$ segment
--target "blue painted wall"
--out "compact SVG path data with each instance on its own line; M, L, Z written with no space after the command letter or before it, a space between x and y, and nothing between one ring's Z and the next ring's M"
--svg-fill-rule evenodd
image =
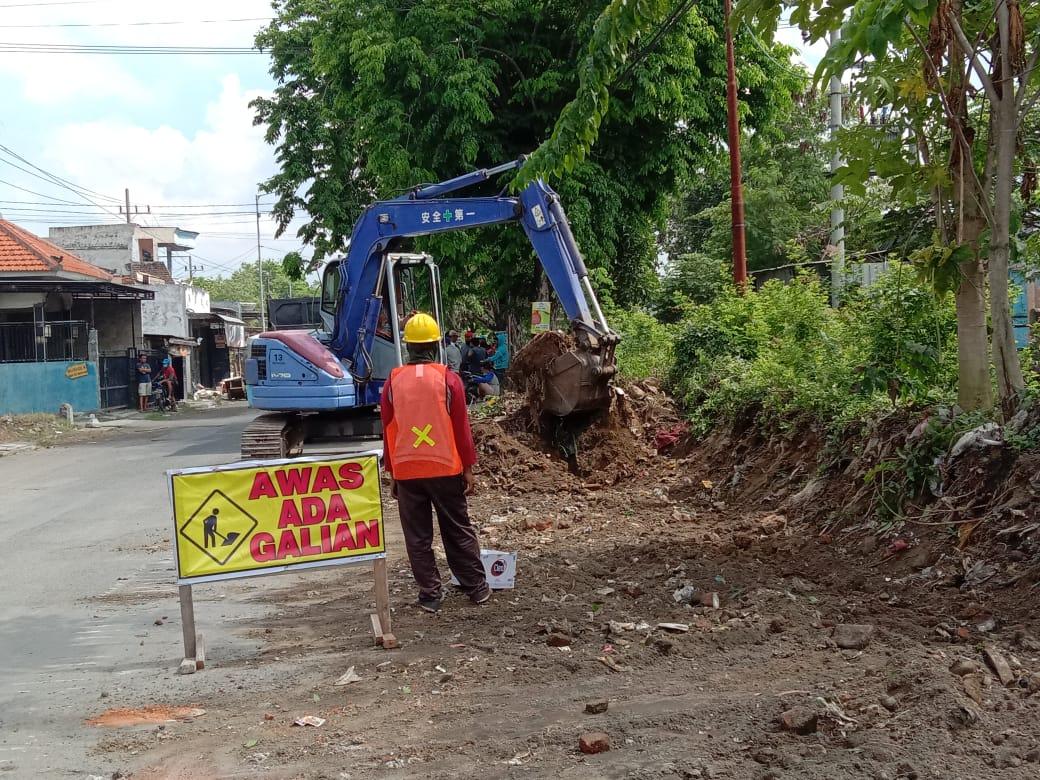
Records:
M76 413L99 411L100 400L97 364L87 361L69 362L25 363L0 363L0 414L21 414L37 412L57 413L61 403L70 403ZM73 379L66 377L66 371L70 365L86 365L88 375Z
M1024 349L1029 344L1030 330L1027 295L1026 288L1027 282L1022 272L1014 270L1010 272L1011 281L1017 287L1018 295L1011 302L1013 326L1015 335L1016 344L1019 349Z

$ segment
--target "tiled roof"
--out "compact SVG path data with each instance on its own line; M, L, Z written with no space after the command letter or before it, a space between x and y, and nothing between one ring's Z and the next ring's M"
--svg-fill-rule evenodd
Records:
M112 275L63 248L31 233L9 221L0 220L0 273L53 273L64 272L109 281L113 279Z
M166 283L173 283L174 281L167 267L164 263L156 261L150 262L139 262L130 264L130 271L131 275L138 273L146 275L155 279L160 279Z

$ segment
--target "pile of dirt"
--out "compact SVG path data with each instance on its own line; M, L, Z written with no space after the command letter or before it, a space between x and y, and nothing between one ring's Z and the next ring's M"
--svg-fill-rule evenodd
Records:
M834 553L863 559L862 564L956 588L1040 583L1040 450L1028 443L1040 437L1040 410L1030 410L1004 426L988 423L957 435L950 446L931 447L926 443L943 411L899 409L858 424L837 441L813 425L769 436L756 429L721 430L700 441L682 443L678 449L690 453L679 460L681 471L704 475L714 506L745 512L773 512L792 519L793 529L786 540L747 539L747 544L768 554L784 553L800 559L815 572L834 565ZM700 482L693 480L672 490L674 497L692 499L705 492ZM833 544L841 550L826 551L820 546Z
M529 396L504 396L494 408L497 414L476 419L473 423L473 432L482 471L497 485L506 488L513 484L518 492L577 486L613 485L628 479L645 477L653 474L661 457L679 438L685 427L673 400L652 380L620 386L608 411L583 420L573 427L562 426L555 418L533 413ZM561 347L567 342L546 340L545 345Z

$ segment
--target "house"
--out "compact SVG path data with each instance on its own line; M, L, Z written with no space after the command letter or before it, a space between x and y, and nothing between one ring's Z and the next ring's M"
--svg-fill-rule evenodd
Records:
M176 227L149 227L128 223L124 224L85 225L49 228L49 239L100 267L115 269L117 273L140 271L168 282L173 278L173 253L191 250L199 233ZM160 265L166 265L166 272L163 276L156 268Z
M57 412L62 403L69 403L77 413L134 404L131 364L143 341L141 304L155 296L150 290L129 286L113 273L6 220L0 219L0 413Z

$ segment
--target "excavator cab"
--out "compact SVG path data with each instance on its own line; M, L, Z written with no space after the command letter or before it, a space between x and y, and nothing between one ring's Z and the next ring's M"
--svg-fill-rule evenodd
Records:
M404 323L413 312L422 311L434 317L443 330L440 270L431 255L423 253L393 253L385 254L375 294L381 301L371 348L361 376L355 375L355 379L365 382L386 380L393 368L403 364L406 358L406 350L402 339ZM340 260L333 260L327 264L323 272L321 308L321 316L325 330L330 334L334 333L340 283Z

